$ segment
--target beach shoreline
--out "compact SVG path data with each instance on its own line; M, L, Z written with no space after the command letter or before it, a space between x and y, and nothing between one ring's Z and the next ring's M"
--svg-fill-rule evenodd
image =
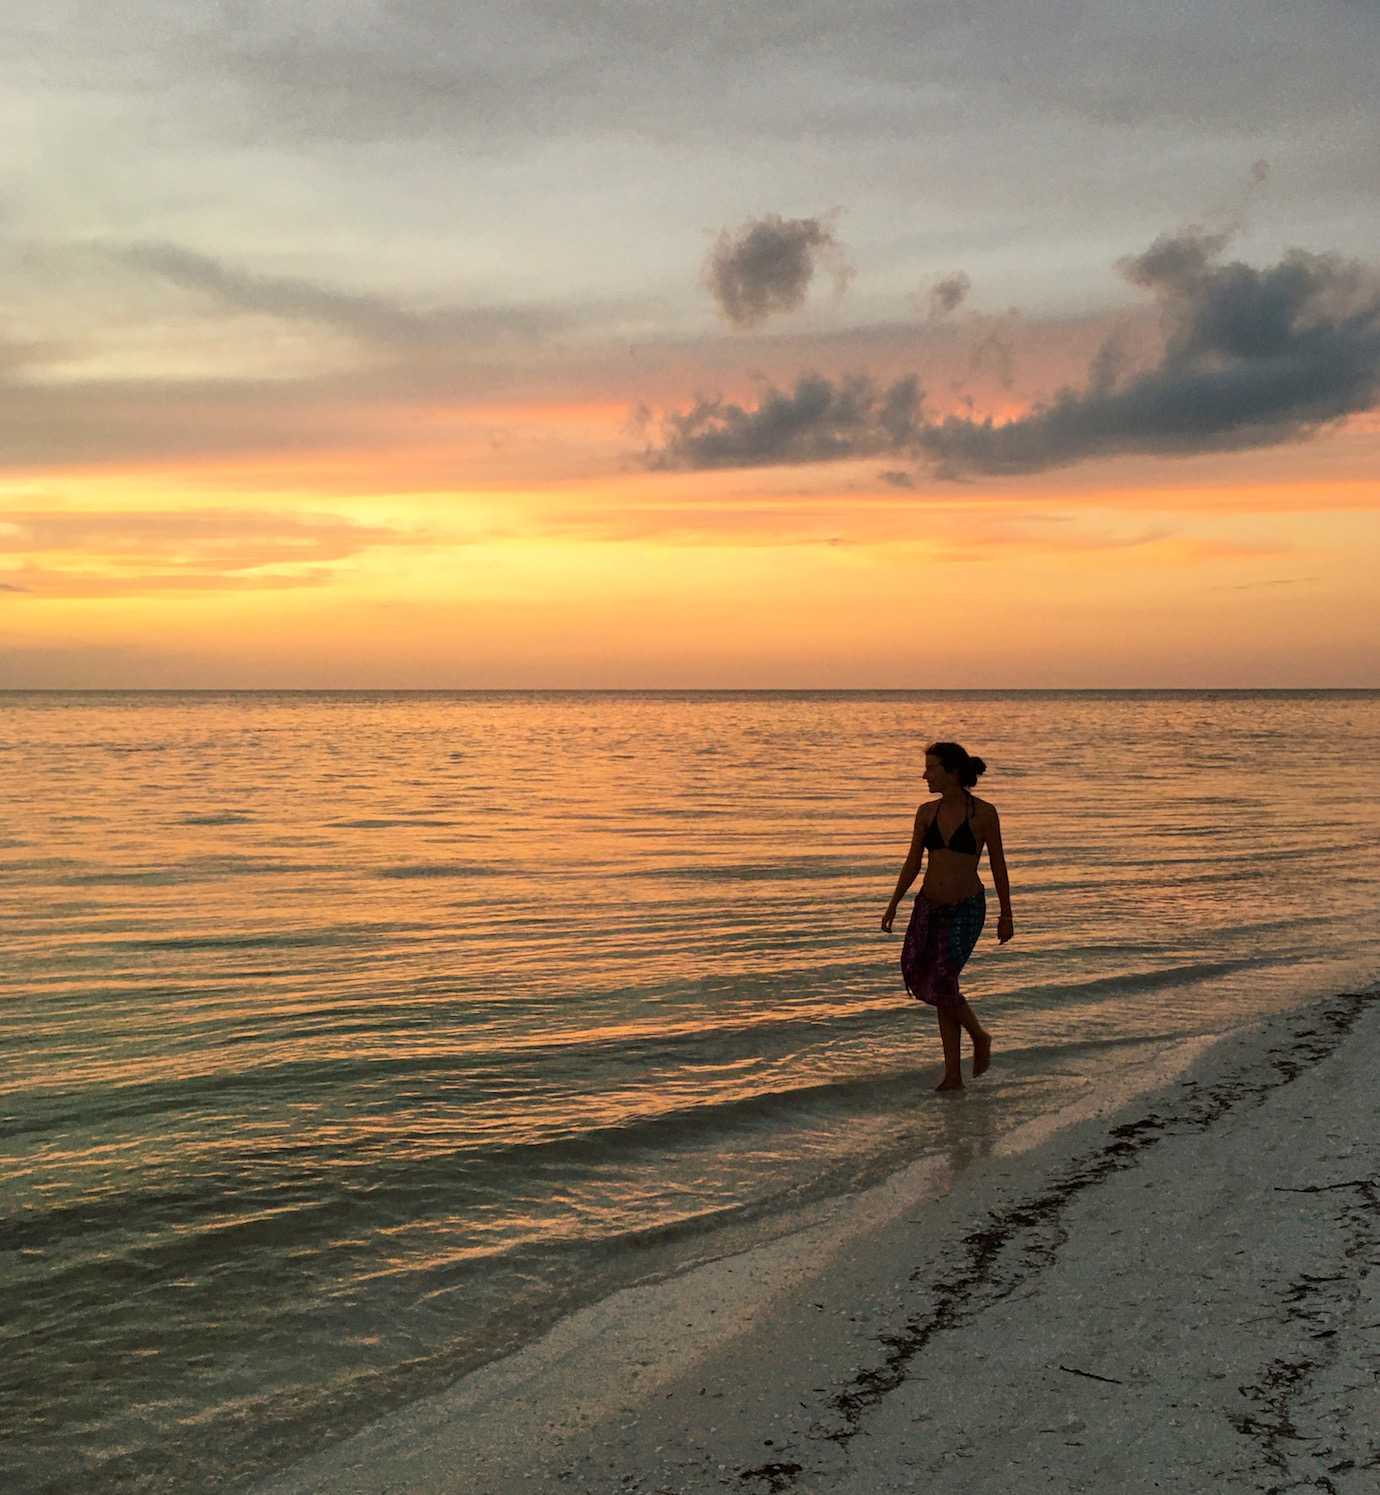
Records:
M1370 1488L1380 1464L1380 1270L1380 1178L1370 1128L1380 1037L1380 992L1344 993L1174 1048L1157 1083L1129 1095L1091 1095L1002 1139L967 1168L926 1158L859 1195L823 1202L794 1233L622 1292L572 1315L537 1342L254 1486L256 1495L431 1495L638 1491L650 1495L782 1491L851 1495L918 1483L951 1490L1207 1487L1255 1491L1324 1468L1336 1491ZM964 1106L961 1094L932 1103Z

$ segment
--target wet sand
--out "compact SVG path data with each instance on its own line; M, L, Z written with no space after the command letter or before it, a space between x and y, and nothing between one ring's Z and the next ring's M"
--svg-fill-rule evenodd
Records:
M619 1294L571 1316L537 1343L256 1486L257 1495L516 1495L719 1492L866 1495L911 1488L946 1491L1258 1491L1305 1485L1345 1494L1380 1489L1380 1141L1376 1135L1380 993L1336 995L1213 1041L1182 1044L1115 1093L1095 1095L975 1151L964 1151L966 1094L921 1096L919 1103L953 1107L955 1146L946 1158L917 1164L864 1194L818 1206L793 1233Z

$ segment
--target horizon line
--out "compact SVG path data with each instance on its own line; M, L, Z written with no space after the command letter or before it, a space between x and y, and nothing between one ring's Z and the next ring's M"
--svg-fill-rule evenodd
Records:
M954 695L1062 694L1074 693L1143 694L1175 692L1191 694L1330 693L1378 693L1380 685L1338 686L1307 685L1265 686L1170 685L1126 687L1092 685L1048 687L802 686L438 686L434 687L398 686L88 686L0 686L0 695L39 694L117 694L219 695L230 694L326 695L647 694L681 695L772 694L805 695L833 694Z

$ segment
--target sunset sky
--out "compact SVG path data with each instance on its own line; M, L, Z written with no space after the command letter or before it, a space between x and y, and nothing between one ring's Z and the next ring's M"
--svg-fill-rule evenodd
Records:
M1373 106L1380 9L1368 0L970 3L669 4L669 0L394 0L42 0L5 13L0 194L0 687L893 687L1380 686L1380 167Z

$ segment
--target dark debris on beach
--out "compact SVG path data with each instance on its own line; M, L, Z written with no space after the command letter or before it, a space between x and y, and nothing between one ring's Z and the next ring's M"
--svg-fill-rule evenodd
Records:
M929 1283L933 1306L877 1340L886 1353L877 1364L863 1367L828 1401L832 1416L815 1420L806 1436L844 1446L862 1430L868 1411L908 1379L917 1358L935 1335L960 1327L1050 1267L1068 1238L1060 1219L1072 1199L1111 1174L1135 1166L1143 1153L1167 1136L1205 1130L1237 1107L1256 1104L1337 1049L1375 995L1347 992L1314 1010L1287 1042L1268 1051L1268 1069L1262 1078L1229 1075L1210 1084L1184 1080L1174 1108L1109 1128L1107 1144L1072 1161L1046 1189L988 1214L988 1223L962 1238L967 1260L959 1271ZM1290 1419L1290 1401L1321 1358L1271 1362L1256 1384L1239 1388L1255 1407L1235 1420L1237 1431L1256 1442L1264 1464L1282 1473L1287 1469L1279 1444L1300 1437ZM1371 1178L1315 1186L1300 1193L1355 1189L1360 1197L1343 1208L1356 1228L1347 1256L1374 1250L1378 1179ZM737 1471L742 1486L775 1494L796 1489L803 1466L780 1462ZM1310 1279L1306 1273L1293 1289L1286 1309L1295 1317L1307 1316L1312 1301L1347 1278ZM1118 1379L1071 1367L1059 1368L1119 1385ZM1324 1474L1316 1488L1334 1489ZM1364 1467L1380 1466L1380 1453Z

